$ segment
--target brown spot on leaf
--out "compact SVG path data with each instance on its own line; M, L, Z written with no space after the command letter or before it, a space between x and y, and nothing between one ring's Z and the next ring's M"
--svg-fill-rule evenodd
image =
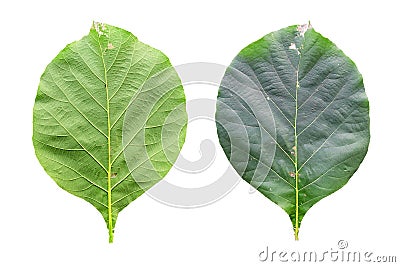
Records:
M108 43L107 49L111 49L110 50L115 48L112 43Z

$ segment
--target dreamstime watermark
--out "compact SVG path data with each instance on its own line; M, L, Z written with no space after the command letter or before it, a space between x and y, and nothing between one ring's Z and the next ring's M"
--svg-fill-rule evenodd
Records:
M275 145L274 141L276 134L275 123L269 105L267 97L262 92L262 86L251 78L249 74L226 66L214 63L196 62L181 65L165 69L149 78L139 89L133 100L127 109L123 126L123 140L124 154L130 171L130 175L127 180L131 179L143 189L147 190L146 194L158 201L167 205L183 208L193 208L208 205L217 201L227 195L240 181L240 176L244 177L255 188L261 185L263 177L269 172L275 153ZM186 126L198 120L206 120L215 121L219 133L224 132L235 145L228 148L228 157L231 162L243 162L243 164L235 164L235 169L229 164L223 173L214 179L211 184L190 188L178 186L163 180L152 178L158 176L166 164L186 174L203 173L214 163L216 155L216 147L220 146L209 139L202 140L200 147L201 159L194 161L189 160L179 153L181 144L181 132L186 130ZM217 99L201 98L179 103L173 102L180 97L175 89L181 86L181 82L183 86L195 84L204 84L223 88L223 94ZM256 149L262 159L257 162L250 161L248 155ZM240 105L244 105L248 113L244 115L233 108L239 104L231 101L239 101ZM155 111L161 111L156 124L152 122L155 116ZM144 121L144 125L138 125L132 121ZM247 164L252 164L250 172ZM234 98L230 98L230 94L235 94ZM218 115L223 110L223 116ZM260 127L253 127L256 123ZM218 113L214 114L215 107ZM235 136L230 135L234 132Z
M339 240L335 248L331 248L326 250L316 251L299 251L279 250L273 249L266 245L266 249L259 252L258 257L261 262L335 262L341 262L339 263L347 262L358 263L362 262L369 263L397 263L397 256L379 255L371 251L355 249L349 249L349 243L345 240Z

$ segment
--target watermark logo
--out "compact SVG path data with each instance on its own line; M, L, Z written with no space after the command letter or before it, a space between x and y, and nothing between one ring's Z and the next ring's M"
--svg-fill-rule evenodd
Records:
M348 246L348 242L344 240L339 240L337 245L339 249L346 249Z
M326 250L302 251L277 250L268 246L258 254L259 261L264 262L334 262L349 262L381 263L397 263L397 256L391 255L379 255L371 251L350 248L347 240L339 240L335 248L331 248Z

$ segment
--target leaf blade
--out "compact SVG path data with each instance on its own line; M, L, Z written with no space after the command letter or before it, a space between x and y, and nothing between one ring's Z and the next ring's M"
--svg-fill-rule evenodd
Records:
M94 23L88 35L79 40L68 45L57 55L47 67L41 78L33 111L33 143L38 160L47 172L61 188L91 203L102 214L109 231L109 241L113 242L113 233L118 213L145 191L148 187L141 187L132 175L123 151L123 137L124 119L130 106L134 103L139 106L145 105L143 98L137 97L142 94L141 90L148 80L158 73L168 70L176 86L168 89L176 95L176 99L168 98L164 100L173 108L184 105L185 98L180 80L166 56L159 51L141 42L128 31L106 24ZM176 125L176 132L185 129L187 117L185 109L179 108L175 115L180 119ZM171 163L164 172L152 177L153 181L152 185L164 177L177 157L170 159ZM182 135L179 140L169 140L173 137L164 137L168 142L182 144L186 135ZM132 117L132 124L145 124ZM162 136L158 133L152 136L157 140L161 140ZM181 147L175 147L174 155L178 154ZM163 125L164 121L159 117L157 123ZM146 158L148 154L142 154L142 158ZM147 102L150 107L155 103ZM160 90L155 90L155 97ZM137 153L135 149L131 153Z
M243 178L268 198L284 209L291 219L296 240L302 219L311 206L340 188L346 183L358 168L366 154L369 142L369 117L368 100L365 94L362 78L355 65L346 55L329 40L318 33L309 25L294 25L269 34L246 47L235 57L222 80L218 98L216 120L225 120L227 109L238 110L238 117L243 117L243 111L236 103L221 96L227 95L229 91L244 91L246 87L240 87L238 80L228 78L229 68L237 70L257 83L254 89L263 93L267 97L263 104L253 105L256 110L263 106L265 115L274 117L273 123L262 126L271 132L276 131L276 137L271 139L276 145L276 150L270 150L270 154L274 154L273 159L260 159L270 163L265 171L257 176L249 176L237 169L236 163L231 160L233 166ZM232 129L230 132L219 127L218 132L220 140L229 140L229 136L238 139L237 135ZM220 141L227 156L231 158L230 147L234 142ZM287 182L287 185L277 182L278 177ZM249 142L264 146L263 141ZM248 103L254 100L247 98Z

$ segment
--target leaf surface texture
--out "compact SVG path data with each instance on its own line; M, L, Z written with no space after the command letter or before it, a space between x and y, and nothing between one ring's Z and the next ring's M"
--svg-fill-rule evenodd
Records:
M87 36L66 46L52 61L46 68L40 80L33 112L33 143L37 157L45 170L61 188L91 203L103 216L109 230L109 238L112 243L115 224L119 212L148 189L164 177L176 159L183 144L185 136L187 119L185 108L185 98L180 80L168 59L163 53L141 42L131 32L109 25L95 22Z
M347 182L357 169L367 152L369 141L369 104L364 88L362 77L355 65L335 44L317 32L309 25L295 25L271 33L244 48L233 60L221 83L218 98L216 117L219 140L232 165L242 177L264 195L286 211L292 221L296 240L303 216L315 203L339 189Z

